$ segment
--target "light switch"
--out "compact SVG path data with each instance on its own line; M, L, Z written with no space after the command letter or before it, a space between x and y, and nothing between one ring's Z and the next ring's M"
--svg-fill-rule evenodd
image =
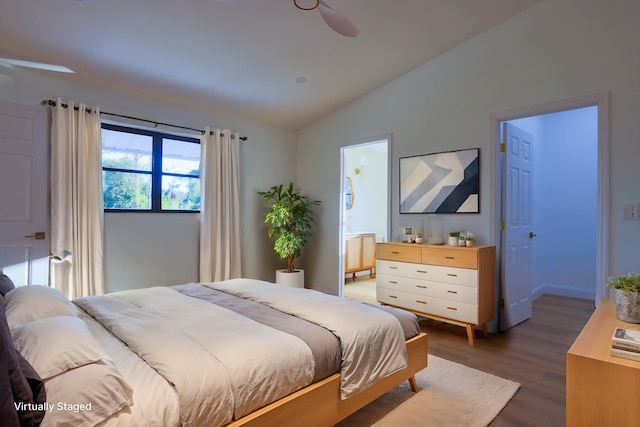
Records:
M625 204L624 206L623 213L623 219L626 221L634 221L638 220L638 214L637 216L638 210L638 206L636 205Z

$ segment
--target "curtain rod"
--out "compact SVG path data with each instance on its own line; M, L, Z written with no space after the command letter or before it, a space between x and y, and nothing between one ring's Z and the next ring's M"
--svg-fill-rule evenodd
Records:
M204 135L205 131L184 126L176 125L139 118L131 116L113 113L102 111L101 113L106 115L123 118L150 123L151 123L157 126L159 125L164 126L171 127L179 129L195 131ZM57 101L51 99L43 99L40 105L44 105L55 106ZM246 141L249 137L240 137L239 139L242 141ZM61 103L62 108L68 108L68 104ZM78 110L78 106L74 106L74 110ZM91 112L91 108L87 108L88 111ZM236 136L231 135L232 139ZM209 134L213 135L214 131Z

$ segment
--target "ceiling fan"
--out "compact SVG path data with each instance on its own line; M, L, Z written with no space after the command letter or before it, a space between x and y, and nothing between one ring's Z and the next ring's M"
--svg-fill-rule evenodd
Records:
M336 32L344 36L350 37L354 37L359 34L359 30L342 14L331 7L322 0L278 0L281 1L285 1L292 2L298 9L306 11L319 10L320 14L327 25ZM219 2L230 2L236 0L216 0Z
M65 66L60 65L43 63L30 61L21 60L10 58L0 58L0 66L12 67L15 66L26 68L38 69L42 70L59 72L64 73L74 73L74 71Z

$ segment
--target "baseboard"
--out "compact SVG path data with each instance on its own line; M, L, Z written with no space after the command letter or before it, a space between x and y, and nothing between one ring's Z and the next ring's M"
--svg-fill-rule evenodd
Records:
M536 288L532 291L532 300L535 300L544 294L548 294L589 300L594 301L596 296L594 290L581 289L557 285L546 284L540 286Z

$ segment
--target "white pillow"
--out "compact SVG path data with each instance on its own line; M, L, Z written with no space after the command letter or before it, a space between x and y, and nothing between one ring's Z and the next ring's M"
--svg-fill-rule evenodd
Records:
M52 410L46 413L40 427L55 426L94 426L123 410L128 410L128 406L133 404L132 396L133 392L130 386L122 377L116 368L108 364L94 363L68 371L45 381L45 387L47 395L47 402Z
M35 320L18 327L11 331L15 347L32 366L44 380L74 368L97 362L103 359L109 359L108 353L91 333L88 327L80 318L68 316L60 316Z
M33 285L28 286L20 286L8 292L5 296L6 317L10 328L12 330L31 321L39 319L60 316L77 316L77 310L73 304L58 290L49 286Z

